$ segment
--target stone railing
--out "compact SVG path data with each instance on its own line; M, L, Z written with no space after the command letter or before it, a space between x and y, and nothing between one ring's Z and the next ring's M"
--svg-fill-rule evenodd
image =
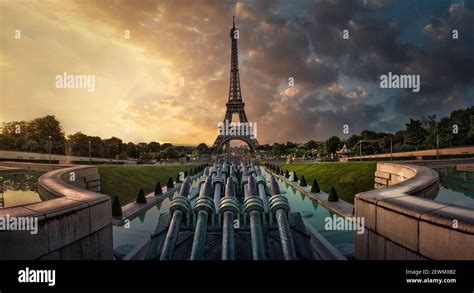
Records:
M28 231L0 231L0 259L112 259L112 248L111 200L109 196L97 193L100 189L100 179L97 167L93 166L77 166L48 172L42 175L38 181L38 192L45 201L11 208L0 209L0 217L9 218L31 217L38 219L37 233L33 234Z
M367 259L376 260L445 259L452 260L465 259L474 260L474 210L456 205L437 202L425 198L436 192L439 187L439 176L435 171L429 168L401 163L386 163L378 162L375 177L375 185L377 189L355 195L355 217L365 217L365 232L361 234L356 233L356 258L362 260Z

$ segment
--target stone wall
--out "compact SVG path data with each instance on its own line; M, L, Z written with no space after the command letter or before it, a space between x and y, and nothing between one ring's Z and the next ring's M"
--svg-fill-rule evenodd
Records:
M100 189L100 179L97 168L93 166L77 166L49 172L41 176L38 181L38 190L42 198L50 200L16 207L0 209L0 217L12 216L21 217L38 217L38 234L32 234L28 231L0 231L0 259L34 259L81 260L112 259L112 248L111 200L109 196L97 193Z
M439 178L437 173L432 169L425 167L399 163L383 163L379 162L377 166L375 185L377 189L355 195L355 217L365 217L365 233L356 235L355 247L357 260L407 260L420 259L451 260L474 260L474 210L450 204L439 203L426 198L435 192L439 185Z
M86 165L90 160L94 162L113 163L135 163L134 161L124 160L120 160L103 158L89 157L53 154L49 155L49 153L22 152L18 151L12 151L0 150L0 159L3 160L38 161L48 162L51 157L51 161L56 162L64 163L71 162L82 162Z

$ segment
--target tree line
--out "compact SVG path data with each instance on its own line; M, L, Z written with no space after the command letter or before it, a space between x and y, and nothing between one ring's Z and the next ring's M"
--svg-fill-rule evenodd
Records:
M142 143L135 144L131 142L126 143L121 139L117 137L113 137L105 139L97 136L90 136L81 132L77 132L70 135L66 135L59 121L52 114L44 117L38 118L28 121L14 121L2 123L0 137L0 149L4 150L21 151L44 153L48 153L51 146L51 152L55 154L81 156L89 157L89 149L92 157L118 159L124 159L131 158L141 160L156 160L177 159L182 157L186 157L192 152L193 148L182 146L174 146L170 143L161 143L156 142Z
M364 155L397 152L412 151L428 149L443 148L458 146L474 145L474 107L454 111L447 117L443 117L438 121L436 115L432 115L418 119L411 119L405 125L405 129L394 133L378 132L367 130L362 131L360 134L351 136L347 139L342 139L337 136L333 136L324 141L319 141L311 140L302 144L297 144L292 142L261 145L258 149L269 152L276 156L295 155L298 157L326 157L336 153L336 151L341 149L344 144L351 150L352 154L357 155L361 152Z
M271 153L276 156L295 155L299 157L327 157L341 149L344 144L356 155L361 151L362 155L395 152L410 151L436 148L437 144L441 148L474 144L474 107L453 111L448 117L444 117L438 120L435 114L419 119L411 119L405 125L405 129L392 133L365 130L357 135L353 135L346 139L342 139L337 136L333 136L324 141L309 140L308 142L299 144L292 142L259 145L258 151ZM51 153L58 154L80 156L89 156L89 145L92 157L128 159L129 158L146 161L184 158L209 154L213 151L204 142L195 147L175 146L170 143L149 142L135 144L131 142L126 143L118 137L103 139L97 136L90 136L78 131L70 135L66 135L59 121L51 115L27 121L14 121L2 123L0 134L0 149L7 150L48 153L51 145Z

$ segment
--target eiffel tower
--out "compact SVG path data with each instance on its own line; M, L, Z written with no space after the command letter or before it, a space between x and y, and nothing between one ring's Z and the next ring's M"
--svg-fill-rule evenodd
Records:
M233 18L233 26L230 31L231 43L231 59L230 82L228 102L226 104L227 110L224 119L224 126L226 123L231 124L233 114L238 114L239 116L240 123L249 123L244 109L245 105L242 99L238 63L238 52L237 48L238 30L235 26L235 21ZM248 145L253 153L259 145L256 139L253 135L224 135L220 134L216 139L212 147L215 152L219 152L225 145L228 149L231 140L240 140L244 142Z

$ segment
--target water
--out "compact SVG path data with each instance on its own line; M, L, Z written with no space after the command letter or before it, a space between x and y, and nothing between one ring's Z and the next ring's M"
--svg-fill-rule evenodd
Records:
M160 215L169 211L169 208L172 198L179 193L175 192L173 195L166 198L160 203L147 210L140 214L136 217L130 220L130 228L133 229L141 230L150 232L154 232L159 219Z
M0 208L3 207L7 208L17 206L33 203L41 201L41 199L38 193L37 184L39 176L43 173L39 172L27 172L29 173L18 174L0 175Z
M337 247L343 244L347 244L354 245L355 231L342 231L326 230L324 226L326 225L325 218L334 216L337 218L342 216L325 207L316 201L290 186L282 180L278 180L280 190L289 200L291 212L299 212L304 216L304 220L310 223L312 227L316 229L321 235L333 245ZM271 176L263 171L263 172L268 180Z
M281 192L287 196L290 204L291 212L298 212L302 213L304 220L308 222L330 243L337 248L349 245L353 247L354 241L355 231L334 231L325 229L325 219L328 217L341 217L339 214L335 213L287 184L282 180L278 180ZM155 206L147 210L130 220L130 228L153 233L156 227L160 214L168 212L171 200L179 192L175 192L174 196L170 196ZM200 181L195 180L191 186L197 190ZM268 180L271 176L266 173L262 170Z
M474 170L470 171L465 171L457 170L456 166L447 167L434 169L438 172L440 179L440 188L438 194L432 199L439 202L449 203L471 208L474 208Z

